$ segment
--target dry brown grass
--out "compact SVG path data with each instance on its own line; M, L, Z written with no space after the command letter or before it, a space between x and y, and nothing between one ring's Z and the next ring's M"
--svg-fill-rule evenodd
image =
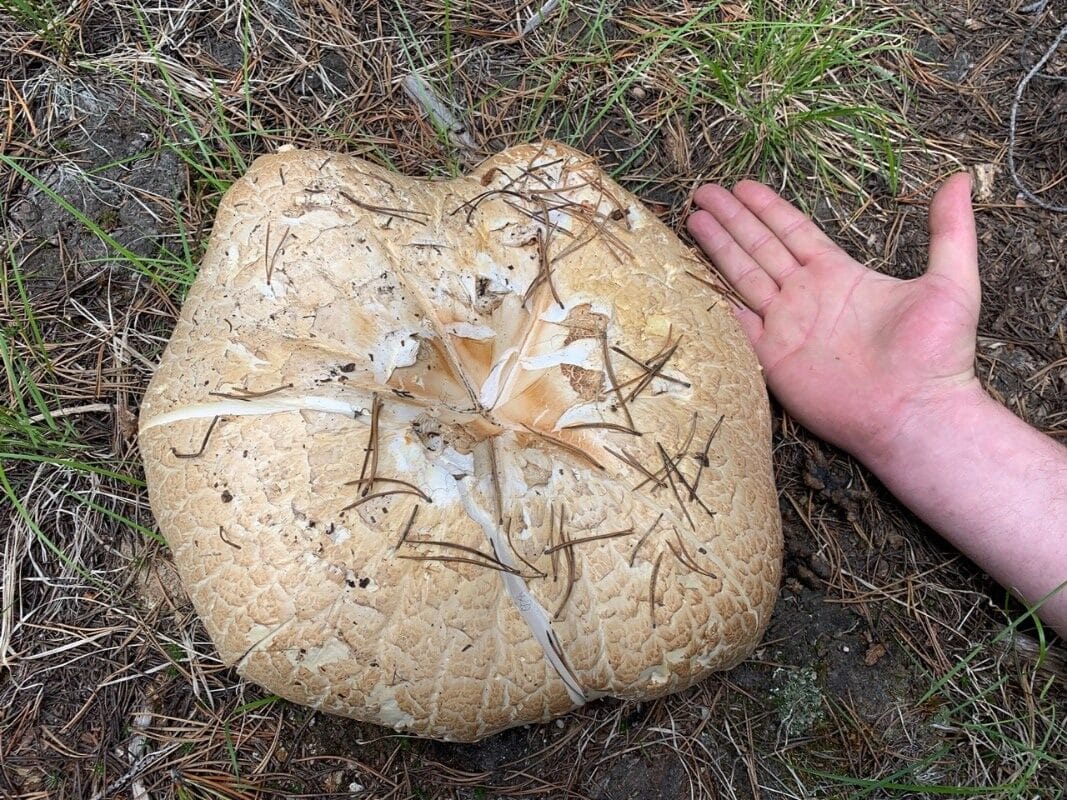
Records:
M516 35L540 3L432 0L423 4L286 2L203 4L57 1L33 6L52 26L13 2L0 17L0 85L4 94L2 223L8 244L0 286L0 484L5 534L0 556L0 796L27 798L493 797L640 798L918 797L956 786L961 797L1059 797L1067 780L1063 645L1043 643L1031 621L1005 627L1023 611L964 560L941 545L854 462L810 437L783 414L776 417L776 466L788 541L785 585L772 629L750 663L680 695L648 704L600 702L547 726L511 731L474 747L422 742L275 701L222 666L179 586L147 507L135 443L138 401L189 285L220 194L256 154L287 144L344 149L412 174L446 176L509 144L550 135L589 150L676 228L699 181L760 175L776 181L867 263L905 277L922 268L925 201L937 180L962 166L1004 170L1006 118L1029 25L1035 49L1063 23L1054 7L1035 20L980 2L963 11L936 12L903 0L830 9L826 29L889 27L846 40L857 61L832 55L799 63L819 74L765 110L755 106L782 85L773 60L757 70L748 27L763 12L796 20L819 9L817 2L562 4L527 36ZM1064 219L1021 205L1001 172L979 206L986 295L978 364L988 387L1023 417L1057 438L1067 431L1066 227ZM1038 81L1025 101L1019 153L1030 183L1064 195L1063 93ZM875 108L854 120L883 133L902 167L895 192L881 151L842 129L775 127L813 108ZM791 710L770 697L804 666L815 669L817 720L801 731L782 723ZM415 70L465 123L465 132L440 132L400 85ZM737 95L698 61L718 39L727 74L746 77ZM971 66L957 80L946 77L946 64L966 53Z

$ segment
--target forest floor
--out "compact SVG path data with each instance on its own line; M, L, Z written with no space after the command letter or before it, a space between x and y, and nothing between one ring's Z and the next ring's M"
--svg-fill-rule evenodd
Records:
M505 0L320 3L303 0L163 4L137 0L26 2L0 2L0 67L5 114L0 135L0 223L6 243L0 285L0 518L0 796L18 798L559 798L563 799L750 798L1063 797L1067 780L1067 648L992 581L923 526L856 461L813 437L775 408L774 461L786 542L783 586L769 632L749 661L686 691L654 702L597 701L550 724L516 728L474 745L432 743L292 705L245 681L222 664L179 583L148 507L136 441L138 404L193 279L221 196L255 156L287 144L345 151L413 176L452 177L509 144L552 138L585 150L683 237L693 189L702 182L761 178L803 207L860 262L900 278L915 277L925 268L927 203L942 179L961 169L974 174L983 289L977 369L988 390L1027 422L1062 441L1067 435L1067 217L1020 193L1008 164L1044 204L1067 204L1067 44L1038 71L1021 96L1013 145L1010 126L1016 89L1067 21L1062 5L1023 10L1018 2L739 0L728 2L559 2L531 24L540 3ZM402 89L407 75L420 75L462 122L444 131Z

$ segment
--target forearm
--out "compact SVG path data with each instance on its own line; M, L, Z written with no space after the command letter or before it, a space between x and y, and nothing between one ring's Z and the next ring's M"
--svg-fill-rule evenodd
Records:
M858 454L899 500L991 575L1026 601L1033 604L1067 581L1067 449L1022 421L976 386L944 399L915 407L894 439ZM1067 588L1046 601L1037 613L1043 621L1067 637Z

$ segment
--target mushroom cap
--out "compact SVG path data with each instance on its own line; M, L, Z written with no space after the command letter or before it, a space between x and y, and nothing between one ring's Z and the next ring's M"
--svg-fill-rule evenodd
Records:
M139 435L152 507L191 598L222 658L244 677L292 701L426 737L470 742L514 725L548 720L596 697L651 698L682 689L747 657L767 626L778 587L782 542L771 462L769 407L757 362L724 297L710 288L701 262L633 196L614 183L587 156L555 143L514 147L489 159L467 176L445 181L412 180L350 156L298 149L259 158L224 197L200 271L142 404Z

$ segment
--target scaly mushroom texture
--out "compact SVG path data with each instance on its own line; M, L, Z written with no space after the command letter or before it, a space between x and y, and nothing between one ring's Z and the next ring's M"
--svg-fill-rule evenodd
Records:
M746 657L766 627L778 586L782 536L770 464L770 414L757 363L723 296L711 289L705 269L670 231L583 155L557 144L515 147L486 161L469 176L439 183L408 179L351 156L294 150L260 158L224 198L204 262L141 408L140 435L151 504L191 599L224 660L245 677L290 700L423 736L469 742L511 726L550 719L596 697L649 698L677 691Z

